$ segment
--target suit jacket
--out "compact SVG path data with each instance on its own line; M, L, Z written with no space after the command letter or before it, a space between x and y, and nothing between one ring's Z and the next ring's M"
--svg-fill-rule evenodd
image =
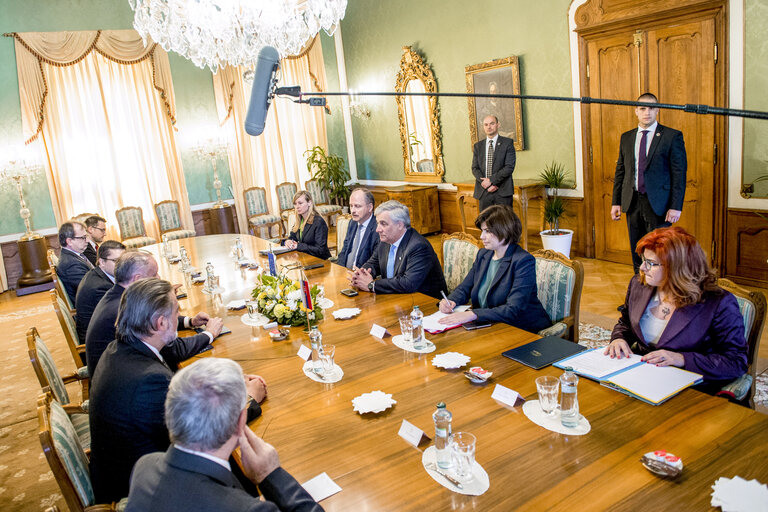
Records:
M516 157L513 139L499 135L494 150L494 156L492 168L491 183L499 188L494 194L504 197L512 197L514 193L514 186L512 176L515 167ZM472 172L476 179L473 197L479 200L483 194L490 193L481 186L481 181L485 178L486 170L486 150L487 138L484 138L475 144L473 152Z
M390 279L384 278L375 281L375 293L422 293L437 298L441 298L441 291L447 290L443 273L438 258L429 242L410 226L406 231L395 255L394 277ZM385 276L391 244L380 242L368 261L364 264L363 268L369 268L374 276Z
M682 210L686 184L687 160L683 136L680 131L658 124L647 153L647 166L644 176L647 195L653 210L658 216L665 216L668 209ZM621 210L626 213L630 207L635 185L635 141L638 128L626 132L621 136L619 156L617 161L614 182L612 205L621 205Z
M76 302L76 295L79 284L88 271L93 268L87 260L78 256L72 251L62 248L59 257L59 263L56 269L57 275L70 299L73 306Z
M76 329L80 343L84 343L86 338L87 329L95 308L101 299L114 284L100 267L95 267L86 274L77 290L75 305L77 313L76 316Z
M90 241L86 244L86 248L82 254L89 260L92 265L96 266L98 257L97 254L97 250L92 246Z
M372 215L360 245L357 256L353 264L359 267L366 263L380 242L380 236L376 233L377 223L376 218ZM354 242L354 238L360 225L355 221L351 221L341 250L338 254L337 263L343 266L346 266L347 259L353 247Z
M166 346L162 352L165 362L161 362L151 350L138 339L123 337L112 342L104 352L91 379L89 412L91 441L90 473L97 503L107 503L119 500L128 494L129 478L134 464L142 455L167 449L170 443L164 420L164 403L170 381L179 363L197 353L209 343L205 335L185 340L177 339Z
M480 321L503 322L528 331L537 332L551 325L551 320L537 297L535 258L517 244L511 244L500 261L498 269L490 286L487 297L487 308L479 309L479 290L487 271L494 252L486 249L480 249L472 268L463 281L448 297L457 304L464 304L471 298L474 312Z
M683 354L685 361L684 369L702 374L705 381L729 381L739 377L747 370L747 348L743 319L734 296L728 292L717 293L711 292L705 293L701 302L676 309L673 313L657 344L652 346L644 340L639 324L642 316L657 288L642 284L637 276L630 282L622 314L612 333L611 340L622 338L631 346L637 342L636 350L643 354L658 349L664 349Z
M206 512L210 511L231 512L249 511L256 512L280 511L315 512L323 510L293 477L282 468L275 469L258 485L266 500L262 501L246 492L232 473L221 465L197 455L186 453L172 446L165 452L145 455L136 464L131 480L129 497L126 512Z
M298 242L297 250L311 255L321 259L327 259L332 257L327 245L328 233L328 227L325 221L319 214L315 214L312 223L304 225L301 237L299 237L298 230L290 233L289 239Z

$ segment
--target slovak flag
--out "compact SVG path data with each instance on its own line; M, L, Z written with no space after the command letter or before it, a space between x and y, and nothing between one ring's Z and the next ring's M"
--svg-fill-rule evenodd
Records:
M312 300L310 291L311 289L309 282L304 275L301 283L302 301L305 308L311 311L313 308Z

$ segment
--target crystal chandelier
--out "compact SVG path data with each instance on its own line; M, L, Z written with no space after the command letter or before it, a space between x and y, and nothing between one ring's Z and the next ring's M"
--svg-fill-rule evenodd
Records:
M345 13L347 0L128 0L134 12L134 27L145 41L149 37L167 51L175 51L202 68L206 66L215 72L219 66L236 65L254 66L260 49L264 46L273 46L284 57L298 54L322 28L331 36Z

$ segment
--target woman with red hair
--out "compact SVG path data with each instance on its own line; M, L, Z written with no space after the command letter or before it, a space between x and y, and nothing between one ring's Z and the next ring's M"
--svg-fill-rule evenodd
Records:
M740 377L747 369L747 349L743 319L734 295L718 287L715 273L709 266L704 252L696 239L680 227L658 228L646 235L637 243L636 251L641 258L640 274L630 282L622 314L611 335L611 343L604 352L611 357L629 356L633 352L643 354L643 361L660 366L677 366L703 375L705 382L722 384Z

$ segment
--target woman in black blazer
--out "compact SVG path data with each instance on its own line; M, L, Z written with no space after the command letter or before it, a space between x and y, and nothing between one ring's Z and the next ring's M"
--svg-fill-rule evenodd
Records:
M492 205L481 212L474 224L481 230L481 239L486 249L480 250L470 271L461 284L445 299L440 302L440 312L451 313L439 322L446 324L464 323L471 321L503 322L528 331L537 332L551 325L551 321L537 297L535 258L518 245L522 230L521 222L509 205ZM473 310L453 314L455 305L467 303L471 299Z
M307 191L301 190L294 195L293 202L298 220L297 230L290 233L289 239L283 241L283 246L300 251L322 259L328 259L331 255L327 245L328 227L323 218L316 212L311 197Z

